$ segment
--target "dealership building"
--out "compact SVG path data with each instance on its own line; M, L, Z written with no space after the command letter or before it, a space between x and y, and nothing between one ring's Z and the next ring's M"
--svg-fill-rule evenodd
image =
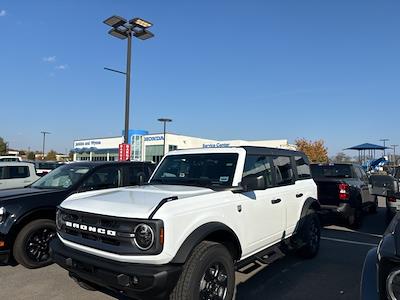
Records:
M179 149L204 148L215 148L239 146L256 146L282 148L295 149L295 145L290 145L287 140L260 140L256 141L234 140L229 140L221 141L169 133L165 133L165 150L164 147L164 134L150 134L146 131L142 130L130 130L128 136L129 143L131 144L131 160L140 161L147 161L160 162L164 152ZM118 147L124 140L123 136L115 137L93 138L88 139L75 140L73 144L74 161L114 161L118 160Z

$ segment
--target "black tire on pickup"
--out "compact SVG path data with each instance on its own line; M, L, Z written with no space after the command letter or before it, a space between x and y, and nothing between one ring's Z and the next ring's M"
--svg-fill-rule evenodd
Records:
M49 251L49 241L55 236L56 228L54 220L44 219L39 219L31 222L24 226L18 234L14 243L13 252L14 259L20 264L27 268L33 269L43 267L51 264L52 262Z
M314 210L310 209L307 213L303 224L298 235L302 242L302 246L296 251L298 255L304 258L311 258L315 257L318 253L320 245L321 226L319 217Z
M363 210L361 204L354 208L353 214L348 217L348 223L350 227L354 229L358 229L362 226L363 220Z
M204 241L195 247L185 264L181 275L177 283L170 296L170 300L188 300L211 299L232 300L235 288L235 275L233 259L226 247L219 243L207 241Z
M379 197L375 196L374 201L370 206L369 208L369 212L373 214L376 214L377 212L378 202L378 198Z

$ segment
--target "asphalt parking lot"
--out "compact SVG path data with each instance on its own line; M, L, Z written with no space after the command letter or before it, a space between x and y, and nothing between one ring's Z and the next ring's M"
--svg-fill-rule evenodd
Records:
M377 245L386 226L384 203L380 202L378 214L365 216L364 223L360 230L355 231L339 226L328 226L323 231L320 252L316 258L311 260L304 260L291 256L284 257L267 266L262 266L247 275L237 274L237 300L262 299L322 299L326 300L333 299L359 299L359 284L364 258L369 249ZM2 299L114 299L110 296L97 292L89 292L77 286L68 276L67 272L55 265L53 265L42 269L34 270L27 270L20 266L0 266L0 290Z

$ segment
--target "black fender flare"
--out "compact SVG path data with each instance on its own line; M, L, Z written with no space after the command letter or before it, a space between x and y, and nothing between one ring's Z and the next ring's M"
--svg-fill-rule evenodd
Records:
M178 250L171 263L177 263L182 264L186 262L188 258L195 246L212 234L218 232L223 232L227 234L223 237L233 239L233 245L238 248L238 257L240 258L242 251L239 239L235 233L231 228L224 224L219 222L210 222L200 226L196 229L187 237Z
M305 217L310 209L312 209L316 211L318 211L321 209L320 204L317 199L310 197L308 197L304 203L302 209L299 220L297 223L296 227L293 234L296 234L303 224L305 219Z

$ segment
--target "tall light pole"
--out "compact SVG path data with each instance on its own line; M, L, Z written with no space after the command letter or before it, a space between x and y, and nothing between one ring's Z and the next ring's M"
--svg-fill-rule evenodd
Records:
M163 122L163 138L164 142L163 147L163 156L165 156L166 137L166 123L171 122L172 122L172 119L166 118L159 118L158 121Z
M45 131L41 131L42 135L43 133L43 138L42 153L43 153L42 157L43 161L45 157L45 140L46 134L52 134L49 132Z
M386 148L386 141L389 141L389 139L385 138L383 139L381 139L379 140L383 142L383 146ZM385 151L386 149L383 149L383 154L385 157Z
M394 159L394 165L396 165L396 147L400 146L398 145L391 145L392 149L393 147L393 151L394 155L393 153Z
M128 40L126 69L126 73L106 68L108 70L120 73L125 74L126 78L125 105L125 115L124 138L124 143L129 143L128 139L129 123L130 88L131 66L131 59L132 37L135 37L139 39L144 40L151 38L155 35L146 29L151 27L152 23L139 18L135 18L129 21L121 17L117 16L112 16L103 22L112 27L108 33L113 36L123 40L126 39Z

